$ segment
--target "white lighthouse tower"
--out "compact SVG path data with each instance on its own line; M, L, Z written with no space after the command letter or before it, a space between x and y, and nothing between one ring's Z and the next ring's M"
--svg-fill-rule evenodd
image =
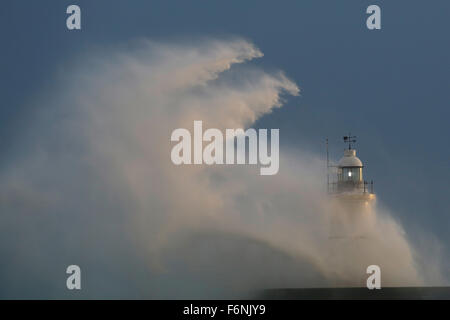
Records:
M373 209L376 197L373 191L373 182L364 180L364 164L357 156L356 150L353 146L357 137L349 135L344 137L344 142L349 145L344 151L343 155L337 164L332 166L328 165L328 169L334 168L332 178L328 177L328 191L330 203L329 246L328 262L337 273L336 278L342 280L334 285L362 285L365 280L365 267L370 264L362 263L361 257L365 256L365 251L370 247L371 239L374 235L376 219L376 213ZM355 279L355 275L361 276Z
M337 169L337 174L332 182L328 181L328 190L329 194L336 198L344 205L354 207L353 209L358 209L359 205L364 207L372 205L376 197L373 191L373 181L365 181L363 177L363 170L364 166L362 162L356 155L356 150L352 146L356 141L356 136L348 136L344 136L344 142L348 143L348 149L344 150L344 153L337 166L333 166Z

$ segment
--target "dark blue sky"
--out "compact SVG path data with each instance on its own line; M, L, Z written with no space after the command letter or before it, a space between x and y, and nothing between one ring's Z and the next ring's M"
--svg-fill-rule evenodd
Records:
M104 45L123 45L131 40L143 37L159 39L236 35L250 39L264 52L265 57L253 63L269 68L280 68L302 88L301 97L290 99L285 107L260 120L259 125L266 127L280 127L281 144L306 144L315 151L324 152L324 138L330 137L331 151L338 159L344 146L339 139L349 131L358 136L358 154L367 166L366 177L374 179L379 200L394 210L394 214L411 230L418 226L435 234L446 246L447 254L450 247L450 207L448 203L450 192L449 107L450 77L450 0L344 1L299 0L295 1L185 1L61 1L42 1L3 0L0 9L0 32L1 36L0 83L1 90L0 117L0 154L6 155L13 145L14 137L24 130L22 120L28 112L29 101L51 83L56 72L70 69L72 59L86 50ZM70 31L65 28L66 6L77 3L82 9L82 31ZM366 9L369 4L379 4L382 10L382 30L370 31L365 26Z

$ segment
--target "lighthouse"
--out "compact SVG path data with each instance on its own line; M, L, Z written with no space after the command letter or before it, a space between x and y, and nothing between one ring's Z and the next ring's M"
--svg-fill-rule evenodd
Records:
M335 167L335 176L332 182L328 181L328 192L329 194L348 206L352 206L357 207L361 205L368 206L372 205L376 198L373 188L373 181L366 181L363 174L364 168L363 162L358 158L356 150L353 145L356 141L356 136L347 135L343 137L344 142L348 143L348 148L344 150L343 155L336 166L327 165L329 170L330 167Z
M335 279L342 279L334 285L341 286L364 285L365 277L365 267L370 266L370 261L362 261L361 257L366 256L365 251L370 247L371 239L376 231L376 214L374 207L376 198L373 188L373 181L365 180L363 163L357 155L357 151L355 147L356 137L350 135L342 137L346 145L340 160L334 165L329 165L327 152L328 182L328 192L330 208L329 213L329 245L328 262L336 271ZM331 178L329 175L332 167L333 168ZM354 275L360 275L356 279Z

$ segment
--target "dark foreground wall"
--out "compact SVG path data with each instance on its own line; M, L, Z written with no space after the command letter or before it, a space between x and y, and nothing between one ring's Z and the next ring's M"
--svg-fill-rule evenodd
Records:
M370 290L366 288L315 288L299 289L295 288L283 289L271 289L263 291L259 298L264 299L301 300L328 300L339 299L380 300L394 300L403 299L407 300L414 299L450 299L450 287L388 287L385 288Z

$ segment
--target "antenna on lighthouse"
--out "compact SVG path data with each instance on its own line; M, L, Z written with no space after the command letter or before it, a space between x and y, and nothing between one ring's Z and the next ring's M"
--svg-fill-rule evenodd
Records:
M351 136L351 133L348 134L350 135L343 137L344 143L348 143L349 145L349 150L352 149L351 146L352 143L356 143L356 136Z
M327 169L327 192L329 193L330 190L329 185L330 185L329 180L329 159L328 142L328 138L326 138L326 153Z

